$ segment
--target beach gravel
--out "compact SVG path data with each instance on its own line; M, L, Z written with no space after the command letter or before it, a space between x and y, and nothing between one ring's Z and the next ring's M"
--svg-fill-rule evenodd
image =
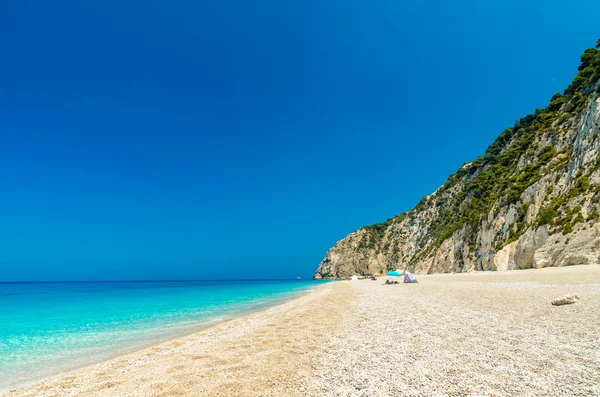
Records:
M305 389L316 396L600 396L600 265L572 267L493 273L481 273L420 276L418 284L383 285L382 280L349 282L356 294L351 315L344 316L343 331L332 335L314 354L314 376L305 379ZM553 297L572 291L586 298L575 305L556 307L549 303Z
M600 396L600 265L587 265L535 270L418 276L419 284L384 285L385 279L328 283L294 300L179 338L8 392L4 396L383 396ZM575 304L554 307L552 299L574 293L582 299Z

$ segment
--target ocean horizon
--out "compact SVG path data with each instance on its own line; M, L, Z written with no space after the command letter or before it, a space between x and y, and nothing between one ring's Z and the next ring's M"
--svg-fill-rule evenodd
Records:
M123 280L119 281L62 281L0 282L0 353L0 390L6 390L54 375L81 367L199 330L223 321L274 305L297 296L324 282L309 280Z

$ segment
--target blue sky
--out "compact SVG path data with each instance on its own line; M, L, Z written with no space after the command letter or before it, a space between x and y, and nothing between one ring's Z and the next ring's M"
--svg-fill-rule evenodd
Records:
M368 1L137 1L8 1L0 4L0 178L0 280L74 280L244 278L311 276L328 248L351 231L409 209L423 196L432 192L463 163L481 155L498 134L520 117L546 105L552 94L564 90L576 72L580 54L600 38L598 1Z

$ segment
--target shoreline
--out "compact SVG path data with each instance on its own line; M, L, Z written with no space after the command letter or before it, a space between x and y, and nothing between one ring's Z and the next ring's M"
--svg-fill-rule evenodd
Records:
M173 340L0 395L5 396L182 396L385 396L526 395L575 396L600 395L600 340L597 332L600 328L600 265L574 266L516 271L426 275L417 275L418 284L384 285L384 278L324 284L295 299ZM552 306L551 300L572 293L579 295L580 301L572 305Z
M79 364L74 364L48 376L44 376L4 387L0 387L0 397L5 393L24 388L58 377L66 375L72 372L85 369L112 360L166 343L207 330L208 329L234 320L241 319L284 304L300 298L326 285L327 283L310 287L305 290L293 292L288 296L282 297L268 303L263 303L249 309L242 309L238 312L234 312L230 314L219 315L218 317L202 320L193 325L188 325L180 326L181 330L170 333L157 337L151 337L144 341L140 341L136 346L115 351L86 360L82 360Z
M314 302L319 297L328 293L334 283L329 282L323 284L312 286L306 290L295 293L291 296L285 297L270 303L261 305L245 312L231 315L197 328L174 335L164 340L153 341L143 346L139 346L125 351L120 351L108 357L63 371L52 375L0 390L0 396L32 395L57 395L65 392L65 379L68 384L73 377L88 377L98 372L101 368L110 367L127 362L134 361L143 356L154 355L157 351L167 350L177 347L183 343L189 343L191 339L198 339L222 330L229 331L249 321L277 320L274 316L285 313L285 311L297 309L308 301ZM88 395L89 391L79 390L75 394ZM46 393L54 387L58 389L55 393ZM215 342L207 338L206 342L210 343Z

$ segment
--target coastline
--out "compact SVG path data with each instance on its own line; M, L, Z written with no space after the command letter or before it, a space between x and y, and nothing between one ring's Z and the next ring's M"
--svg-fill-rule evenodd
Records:
M5 396L237 396L389 396L524 395L577 396L600 395L600 340L597 332L600 328L600 265L576 266L512 271L425 275L417 276L418 284L383 285L386 278L328 283L287 302L213 326L207 329L101 363L64 374L0 395ZM578 294L582 300L573 305L553 306L551 300L572 293Z
M292 289L274 297L266 297L262 299L242 301L240 305L225 307L218 313L203 317L176 322L172 322L146 328L149 323L132 325L132 329L139 333L136 339L131 338L125 343L116 337L108 344L93 347L83 355L78 351L65 348L59 354L65 357L69 354L70 359L57 364L53 363L37 368L34 363L25 371L10 373L12 367L8 366L8 372L4 378L0 380L0 393L20 388L77 370L97 364L131 353L198 332L225 322L259 312L274 306L280 305L309 293L324 283L316 283L299 289ZM42 359L49 355L42 350ZM150 310L149 316L156 314ZM2 368L0 364L0 373L4 374ZM127 305L135 308L138 305ZM50 283L54 284L65 284L63 283Z
M0 396L49 396L69 394L74 395L116 395L126 394L143 395L156 394L163 395L169 393L161 382L148 386L148 380L155 379L153 375L157 360L162 362L161 367L172 366L179 369L182 365L174 365L183 357L193 367L203 367L208 371L205 361L220 361L218 355L235 353L236 340L256 334L264 334L259 328L280 329L280 321L289 324L293 316L298 315L306 319L306 311L319 307L321 302L331 294L339 294L334 285L344 283L327 283L322 285L318 285L275 303L232 318L225 318L219 321L172 338L119 354L107 359L6 390L0 391ZM335 310L324 311L323 322L333 326L338 317ZM146 373L151 377L142 377L137 380L132 378L130 373L133 367L140 369L139 374ZM300 355L305 353L300 346L287 349L288 353ZM206 384L207 390L200 392L210 394L222 392L214 390L215 386ZM246 350L253 347L252 340L242 346ZM281 335L269 343L281 341ZM285 345L293 346L292 339ZM286 357L278 358L290 363ZM319 335L309 335L318 339ZM221 380L213 383L220 385ZM117 376L121 382L114 380ZM309 348L307 343L303 348ZM233 365L234 373L237 367ZM288 371L291 376L294 371Z

